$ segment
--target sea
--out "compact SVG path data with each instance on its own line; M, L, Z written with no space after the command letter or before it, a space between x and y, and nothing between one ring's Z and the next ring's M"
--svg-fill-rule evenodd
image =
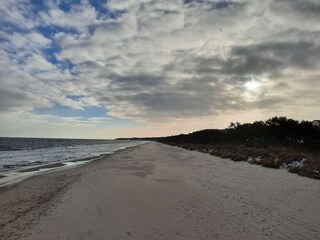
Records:
M81 139L63 139L41 138L8 138L0 137L0 173L3 177L9 172L45 165L57 163L66 163L86 161L98 158L107 154L111 154L118 150L125 149L125 148L140 145L146 143L145 141L121 140L103 140Z

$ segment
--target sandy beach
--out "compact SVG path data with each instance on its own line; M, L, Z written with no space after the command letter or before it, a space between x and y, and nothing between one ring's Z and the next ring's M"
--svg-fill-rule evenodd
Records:
M270 169L244 162L235 162L195 151L191 151L158 143L149 143L141 146L129 148L83 166L63 171L45 174L31 178L13 186L2 188L0 192L0 239L10 240L15 239L41 240L46 239L92 239L97 240L114 239L135 239L139 240L160 239L219 239L224 240L237 239L241 240L274 239L308 239L312 240L319 239L320 233L319 225L320 219L320 181L306 178L280 170Z

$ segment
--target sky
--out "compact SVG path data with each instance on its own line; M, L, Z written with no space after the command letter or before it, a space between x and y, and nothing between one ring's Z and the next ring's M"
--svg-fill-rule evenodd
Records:
M141 136L165 136L209 128L225 128L232 122L250 122L267 119L274 116L285 116L300 120L320 119L320 0L236 0L232 1L204 0L44 0L0 0L0 136L91 138L108 138Z

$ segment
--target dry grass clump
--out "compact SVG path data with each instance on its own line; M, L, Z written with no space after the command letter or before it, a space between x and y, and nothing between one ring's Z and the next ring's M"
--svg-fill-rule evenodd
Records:
M295 174L302 175L303 176L305 171L303 167L291 167L293 168L289 168L288 171L292 173L297 173Z
M294 161L299 161L303 159L305 159L306 156L307 155L299 152L295 152L293 151L291 152L283 152L278 154L279 162L281 164L286 163L284 164L289 164L293 162Z
M262 166L272 168L276 168L276 169L280 168L284 166L288 166L289 169L291 164L294 162L299 162L305 159L306 154L300 153L294 152L296 151L291 151L291 152L287 150L288 151L282 152L278 152L277 154L271 153L273 154L269 154L269 156L263 157L260 163Z
M244 154L239 154L237 155L232 157L231 160L236 161L246 161L247 160L247 156Z
M299 175L308 177L316 179L320 179L320 153L318 152L319 153L314 153L307 156L307 160L304 163L303 168L302 170L298 169L289 169L290 172L298 171L298 173Z
M267 149L257 148L249 148L248 150L247 148L247 153L250 157L255 158L259 157L264 158L269 156L270 154L270 153Z
M267 158L262 160L261 160L260 164L265 167L274 168L276 169L280 168L279 161L278 163L277 159L273 158Z

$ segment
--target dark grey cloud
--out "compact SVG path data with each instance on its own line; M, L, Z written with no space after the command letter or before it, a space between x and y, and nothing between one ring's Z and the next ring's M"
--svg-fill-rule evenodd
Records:
M299 17L299 16L307 18L312 18L320 20L320 2L316 0L275 0L271 5L271 9L275 10L277 12L281 12L289 14L293 14Z
M152 88L156 87L162 84L165 80L162 76L158 76L149 74L141 74L137 75L129 75L125 76L113 75L107 77L111 79L110 88L115 90L117 89L129 91L137 91L145 89Z
M246 46L241 46L233 47L230 55L240 58L241 60L245 60L244 63L243 68L248 68L249 71L253 71L257 70L259 74L264 71L268 71L272 68L277 66L282 67L298 67L304 69L308 69L316 67L320 62L320 48L319 44L308 42L268 42L266 43L258 44ZM265 69L263 69L263 65L265 65Z
M163 77L149 74L138 74L140 75L121 76L114 76L112 81L118 85L122 85L123 86L127 84L130 85L134 86L136 85L141 87L143 86L147 87L152 86L156 86L160 84L163 79Z
M169 64L164 68L167 70L172 70L181 68L187 72L201 75L205 74L222 75L239 75L237 76L252 74L260 75L261 74L276 75L281 73L285 69L294 67L299 69L306 70L317 69L320 64L320 45L312 42L268 42L264 43L241 46L233 46L225 58L219 56L213 57L196 57L191 59L187 59Z
M7 111L21 110L31 108L35 105L39 104L39 99L35 96L29 93L18 90L11 89L5 88L0 88L0 113L9 112Z
M179 118L184 117L205 116L218 114L219 111L226 109L238 109L241 105L241 100L234 96L225 94L226 90L226 86L213 77L208 76L200 78L196 77L184 79L174 84L164 77L159 82L159 77L147 76L132 76L118 78L113 81L113 88L117 89L116 94L107 94L102 91L95 93L95 95L100 95L99 102L107 102L113 105L128 105L133 106L140 111L140 117L146 117L153 120L162 119L169 117ZM148 78L153 87L149 88L144 83L146 77ZM131 91L136 86L135 91Z

